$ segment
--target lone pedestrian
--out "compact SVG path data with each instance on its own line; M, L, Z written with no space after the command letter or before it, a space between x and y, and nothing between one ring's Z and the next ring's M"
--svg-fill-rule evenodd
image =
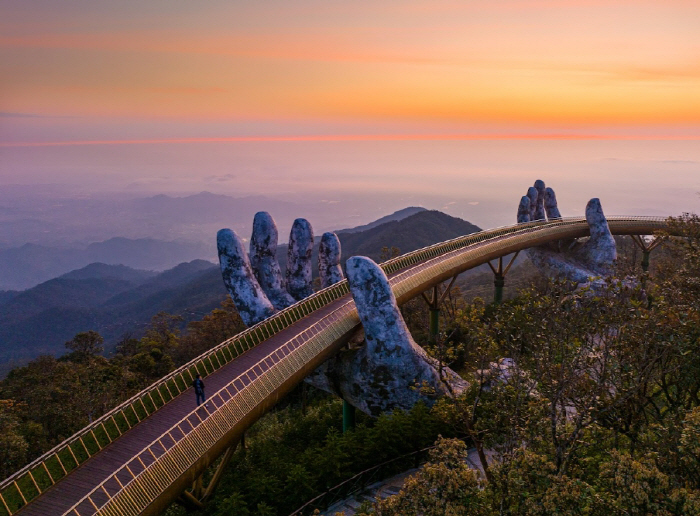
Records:
M205 401L205 397L204 390L205 386L200 374L197 374L195 379L192 385L195 391L196 397L196 402L198 406Z

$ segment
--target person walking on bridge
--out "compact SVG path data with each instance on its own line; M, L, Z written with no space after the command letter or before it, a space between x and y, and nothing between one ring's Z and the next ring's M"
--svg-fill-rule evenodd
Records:
M195 391L196 397L196 402L198 406L205 401L205 397L204 390L205 386L200 374L197 374L195 379L192 384Z

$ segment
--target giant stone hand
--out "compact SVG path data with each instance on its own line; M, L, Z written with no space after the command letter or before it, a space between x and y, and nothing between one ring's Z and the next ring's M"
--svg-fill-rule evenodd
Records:
M376 416L385 411L397 408L408 409L421 399L431 404L437 396L451 392L459 392L467 385L451 370L443 367L441 379L435 362L413 340L402 318L386 275L371 259L355 256L347 262L349 285L364 328L365 340L363 346L342 351L327 361L307 378L307 383L340 396L365 413ZM311 282L311 256L314 242L312 226L305 219L297 219L291 231L287 268L287 281L283 280L279 265L276 260L277 229L270 215L262 211L255 216L250 248L252 257L249 261L240 239L233 231L226 229L219 231L217 239L222 275L226 286L245 324L251 326L312 293ZM322 287L329 286L343 279L340 263L340 243L335 233L324 233L319 250L319 271Z
M617 258L616 245L598 198L592 198L586 206L586 218L590 231L590 236L585 242L575 241L561 241L528 249L527 253L534 265L546 275L562 277L580 284L590 283L592 279L610 276ZM555 220L561 218L554 191L550 188L546 188L543 181L537 180L534 187L530 187L527 194L521 198L517 213L517 223L523 223L538 220Z
M309 383L317 387L340 396L365 413L374 416L395 408L408 409L421 399L429 405L440 395L461 393L467 385L458 375L448 368L442 368L443 378L438 372L438 363L415 343L402 317L387 277L381 268L369 258L357 256L347 259L346 267L350 289L363 325L365 339L363 347L342 352L329 359L309 377Z

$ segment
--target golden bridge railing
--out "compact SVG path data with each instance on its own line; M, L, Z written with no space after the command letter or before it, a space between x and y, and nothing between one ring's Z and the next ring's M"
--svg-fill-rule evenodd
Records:
M91 424L0 483L0 513L12 514L133 426L188 388L195 374L207 375L268 338L349 292L345 279L297 303L215 347L189 362L105 414ZM541 221L478 232L411 252L383 263L382 267L388 275L420 263L442 257L442 265L432 271L433 276L455 271L459 267L445 256L470 246L492 240L488 251L473 249L471 262L488 253L511 252L518 246L526 247L535 232L541 241L559 235L563 238L575 228L584 234L587 230L585 218L569 218L549 222ZM653 217L610 217L608 221L613 233L642 234L666 228L665 218ZM405 273L392 280L397 298L401 298L425 282L425 274L421 272L421 279L405 277ZM357 316L349 301L334 312L334 325L342 329L352 320L356 322ZM500 237L515 236L499 247ZM149 455L160 458L150 447ZM138 475L133 476L129 484L137 480ZM216 394L222 399L224 389ZM296 347L291 353L301 353ZM319 322L309 328L316 328Z

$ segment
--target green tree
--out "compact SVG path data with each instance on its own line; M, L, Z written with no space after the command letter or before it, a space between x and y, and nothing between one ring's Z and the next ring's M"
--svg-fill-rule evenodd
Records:
M71 359L75 361L85 361L103 352L104 348L103 349L104 338L97 332L90 330L90 331L78 333L69 341L65 343L65 347L71 351Z
M655 515L662 516L669 515L688 516L700 514L700 496L674 484L673 479L658 470L651 458L634 459L629 455L612 450L609 460L601 468L598 486L603 499L601 504L611 515Z
M358 511L358 516L373 514L377 516L477 516L489 514L487 507L487 501L483 494L478 474L466 465L466 445L458 439L440 439L436 442L436 448L430 452L430 460L414 475L407 479L402 489L397 495L376 502L369 511Z
M239 315L232 300L228 297L221 303L221 307L216 309L198 321L190 322L187 327L186 335L182 338L177 355L177 363L184 363L245 330L246 328Z
M12 400L0 400L0 477L5 478L25 464L27 460L27 454L29 446L25 438L21 432L21 424L16 405Z

